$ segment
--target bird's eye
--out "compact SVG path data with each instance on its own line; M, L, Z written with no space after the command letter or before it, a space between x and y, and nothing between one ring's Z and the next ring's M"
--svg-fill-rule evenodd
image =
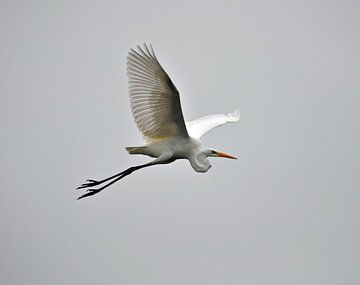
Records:
M212 149L211 154L216 154L217 153L214 149L213 151Z

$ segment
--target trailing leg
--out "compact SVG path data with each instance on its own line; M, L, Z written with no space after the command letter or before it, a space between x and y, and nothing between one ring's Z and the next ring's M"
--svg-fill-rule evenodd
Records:
M109 177L99 181L94 180L90 179L85 183L78 187L76 188L78 189L82 189L96 186L113 179L112 181L97 189L86 189L87 193L86 193L78 198L79 199L80 199L94 195L105 189L121 179L139 169L150 166L160 164L165 164L174 161L172 157L172 153L170 152L164 152L161 156L148 163L141 165L131 167L121 172Z

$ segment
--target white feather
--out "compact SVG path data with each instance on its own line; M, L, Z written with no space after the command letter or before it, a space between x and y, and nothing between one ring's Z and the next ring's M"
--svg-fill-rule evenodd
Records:
M235 122L239 121L240 117L240 111L238 110L233 111L233 112L225 114L216 114L205 116L189 122L186 122L186 126L189 136L195 138L199 139L206 133L214 128L218 127L226 123L231 122Z
M132 111L136 124L148 142L160 139L176 136L188 137L182 112L180 102L179 93L175 86L158 61L151 46L150 50L145 44L143 49L138 46L138 51L132 50L129 53L127 59L127 67L129 82L128 86L129 90L130 102Z

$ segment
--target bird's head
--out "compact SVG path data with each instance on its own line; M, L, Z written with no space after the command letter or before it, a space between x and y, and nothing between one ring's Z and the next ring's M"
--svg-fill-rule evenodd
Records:
M220 157L232 159L237 159L237 158L233 156L217 150L213 149L206 149L205 148L204 153L206 156L207 157Z
M211 164L208 158L209 157L221 157L233 159L237 159L237 158L228 154L218 151L214 149L202 149L193 159L189 159L192 166L197 172L205 172L209 170L211 166Z

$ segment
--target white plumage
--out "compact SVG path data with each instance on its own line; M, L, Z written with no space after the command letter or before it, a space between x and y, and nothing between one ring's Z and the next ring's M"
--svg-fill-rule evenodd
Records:
M144 44L144 50L138 47L138 51L132 50L128 54L127 70L129 81L129 93L132 112L136 123L139 129L147 140L156 140L161 138L179 135L183 136L187 136L187 132L185 126L180 104L179 93L169 77L159 63L150 45L150 49Z
M199 139L206 133L214 128L218 127L225 124L225 123L232 122L230 123L239 121L240 117L240 110L236 110L232 112L227 114L218 114L208 115L189 122L186 122L186 127L189 135L192 137Z
M240 112L236 111L226 114L218 114L210 115L185 123L181 108L179 92L157 59L152 47L144 44L144 48L138 47L137 51L131 49L127 58L128 85L131 109L137 126L144 136L145 145L136 147L127 147L128 154L141 154L156 158L145 164L132 167L100 181L90 180L78 187L78 189L88 188L86 193L78 199L93 195L97 193L136 170L153 165L170 163L178 159L187 159L196 172L207 172L211 165L207 157L222 157L235 159L235 157L210 148L202 148L200 138L210 130L229 122L237 122L240 117ZM108 180L112 181L97 189L88 189L91 187L102 184Z

